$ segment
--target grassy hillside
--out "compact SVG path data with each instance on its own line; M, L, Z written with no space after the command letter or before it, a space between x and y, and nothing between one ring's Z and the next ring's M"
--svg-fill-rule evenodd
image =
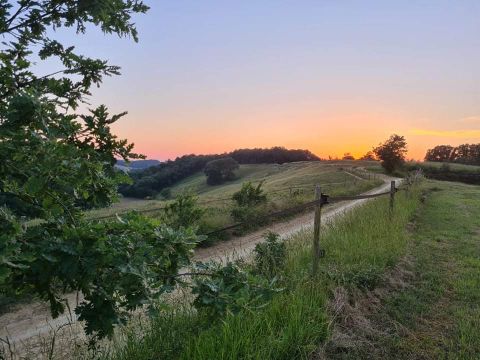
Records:
M354 167L361 167L363 163L319 162L296 162L298 163L247 165L241 165L237 173L237 179L218 186L210 186L206 184L206 176L201 172L180 182L172 188L172 194L174 195L186 190L190 190L200 195L201 199L211 199L229 197L240 188L242 183L246 181L257 183L264 180L264 188L266 192L271 192L291 188L300 187L313 190L314 184L330 184L335 183L335 185L328 185L326 188L339 190L337 185L344 185L345 182L352 182L354 178L347 174L342 170L347 170L355 172Z
M262 181L264 190L267 194L269 210L279 210L312 199L315 185L320 183L323 192L333 195L343 195L359 193L381 184L379 177L361 170L365 166L372 166L370 162L351 161L347 162L299 162L295 163L242 165L236 173L236 179L221 185L213 186L207 185L205 175L200 172L181 181L171 188L171 196L173 197L185 191L192 192L198 195L199 203L207 209L206 219L208 228L213 228L230 223L229 210L232 206L231 195L241 188L243 182L249 181L256 184ZM128 198L122 198L120 202L109 208L92 211L89 216L93 218L107 217L130 210L138 210L157 217L161 211L154 211L165 206L171 200L162 200L159 195L157 199L143 200Z
M480 326L480 241L480 188L466 185L428 181L416 190L398 194L393 218L388 217L388 199L383 198L373 201L340 219L323 232L321 242L326 251L318 278L309 277L311 266L311 232L300 233L287 242L287 263L280 279L285 290L263 308L229 315L220 321L211 322L185 307L160 311L149 326L144 327L141 339L132 331L115 346L109 359L150 359L154 358L189 359L303 359L314 358L351 359L367 358L380 359L436 359L440 358L473 359L480 353L480 337L477 330Z
M171 188L172 199L183 192L190 192L198 195L198 203L206 211L200 223L199 232L204 234L231 224L237 221L231 217L231 210L235 203L231 200L233 193L241 189L242 183L249 181L255 184L263 181L263 188L267 196L267 202L257 209L258 218L266 214L304 203L313 199L315 185L320 183L323 192L332 195L346 195L359 194L383 183L380 177L362 169L366 166L376 166L370 162L352 161L326 162L313 161L281 164L265 164L241 165L236 174L236 179L221 185L211 186L206 184L206 176L200 172L181 181ZM119 202L110 208L92 211L87 215L93 219L99 219L111 217L129 210L138 210L151 217L162 217L163 209L171 200L158 199L146 200L124 198ZM233 234L242 233L266 224L265 222L251 224L248 229L243 228L216 234L205 241L204 245L229 238Z

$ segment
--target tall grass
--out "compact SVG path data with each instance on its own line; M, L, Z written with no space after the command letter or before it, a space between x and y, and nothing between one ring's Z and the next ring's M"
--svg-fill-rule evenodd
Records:
M323 229L321 239L322 246L326 251L326 257L322 259L319 276L311 278L311 253L312 231L303 231L287 241L288 257L282 286L286 289L261 310L228 316L221 321L212 323L188 311L176 316L158 315L142 338L131 337L112 355L114 359L266 359L285 359L308 358L328 336L330 319L327 310L327 303L332 290L337 286L353 286L363 288L375 287L388 267L393 266L405 252L408 242L407 226L418 205L418 190L410 191L408 198L404 192L397 194L393 217L388 212L388 200L384 198L372 201L345 215Z

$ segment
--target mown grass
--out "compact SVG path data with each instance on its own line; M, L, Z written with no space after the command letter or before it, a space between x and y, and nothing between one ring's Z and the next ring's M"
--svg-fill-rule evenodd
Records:
M411 270L415 276L404 290L395 292L384 301L381 312L375 314L372 318L382 332L390 335L377 340L374 344L379 353L375 355L369 352L370 358L411 359L478 359L480 354L480 187L446 182L429 182L425 203L415 220L415 226L412 236L412 243L409 252L413 262ZM366 355L365 349L359 348L352 352L348 358L358 358Z
M199 318L193 311L185 310L179 318L168 316L169 312L160 313L142 337L130 336L125 343L117 345L111 359L289 359L307 358L313 354L321 343L328 338L330 321L327 306L332 290L339 285L364 288L371 288L375 286L384 272L404 255L408 241L407 225L418 206L418 197L411 191L408 198L404 192L398 194L394 213L391 217L388 210L388 201L384 198L372 201L353 211L323 229L321 242L327 256L322 260L319 273L316 278L311 278L311 230L300 233L287 241L288 257L282 285L286 290L277 296L263 309L228 316L220 321L214 322Z

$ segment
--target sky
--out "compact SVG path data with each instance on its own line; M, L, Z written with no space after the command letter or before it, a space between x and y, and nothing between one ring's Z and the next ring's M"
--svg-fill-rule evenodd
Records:
M91 105L106 104L113 114L127 110L129 114L114 126L114 133L135 143L135 149L151 158L163 160L190 153L219 153L239 148L282 146L308 149L322 157L341 156L347 151L358 157L394 133L406 136L409 147L408 158L422 159L427 149L439 144L480 143L480 0L450 0L414 1L326 0L306 1L256 0L240 1L146 0L151 9L147 14L135 17L140 39L138 43L90 29L85 36L59 31L58 37L88 55L106 59L122 68L122 76L106 79L102 87L93 91Z

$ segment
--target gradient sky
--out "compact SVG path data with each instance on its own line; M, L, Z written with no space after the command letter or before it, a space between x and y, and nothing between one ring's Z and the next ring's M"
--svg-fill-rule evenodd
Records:
M59 32L64 41L75 44L86 54L106 59L122 67L122 76L107 79L102 87L93 91L92 104L106 103L113 112L128 110L130 114L115 126L115 133L136 143L136 150L152 158L165 159L188 153L217 153L243 147L266 147L281 145L290 148L306 148L321 156L340 156L347 151L359 156L393 133L404 135L409 143L409 158L423 158L426 149L437 144L480 143L480 0L368 1L328 0L306 1L181 1L146 1L151 9L146 15L135 18L141 39L139 43L91 31L85 37Z

